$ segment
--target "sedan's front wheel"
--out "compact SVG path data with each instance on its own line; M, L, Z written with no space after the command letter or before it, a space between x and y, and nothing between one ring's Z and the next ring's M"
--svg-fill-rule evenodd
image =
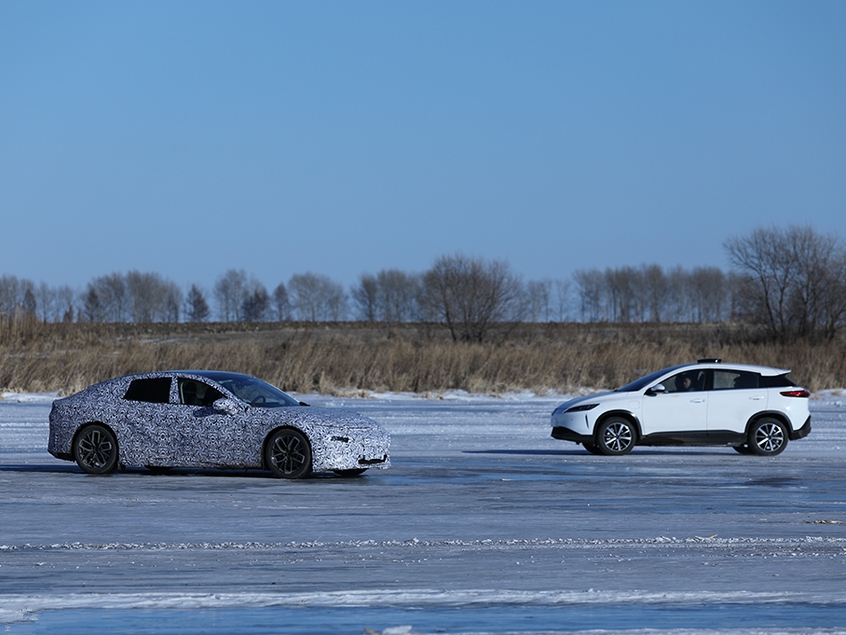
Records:
M98 424L88 425L78 433L73 445L73 455L76 462L83 471L90 474L107 474L112 472L116 469L118 460L118 452L117 443L113 433L105 426Z
M637 433L633 424L627 419L620 417L611 417L600 424L596 433L596 448L601 454L608 455L623 455L629 453L635 445Z
M788 441L788 435L785 426L780 422L771 418L762 418L753 424L749 431L748 438L748 446L752 453L761 456L775 456L783 452L787 445Z
M271 434L265 446L265 464L274 476L279 478L296 479L306 477L311 471L312 458L310 446L308 440L303 433L293 429L280 429Z

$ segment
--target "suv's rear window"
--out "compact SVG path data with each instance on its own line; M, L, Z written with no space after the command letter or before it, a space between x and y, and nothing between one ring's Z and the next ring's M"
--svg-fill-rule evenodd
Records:
M787 375L778 375L774 376L761 376L761 386L769 388L792 387L798 386L788 378Z
M137 379L132 381L124 397L125 400L153 403L169 403L171 378L167 377L161 378Z

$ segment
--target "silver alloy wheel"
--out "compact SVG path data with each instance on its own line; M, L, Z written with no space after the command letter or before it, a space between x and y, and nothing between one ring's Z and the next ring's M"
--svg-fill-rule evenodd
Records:
M96 424L87 427L81 431L74 444L74 458L81 469L87 473L94 474L103 474L113 472L117 465L117 444L113 434L104 426Z
M620 417L614 417L603 422L598 429L597 440L596 446L599 452L606 455L618 455L627 454L634 447L635 441L635 432L631 423L625 419Z
M266 446L266 466L275 476L283 478L300 478L307 475L311 470L311 451L307 438L299 431L292 429L281 429L272 434Z
M750 433L750 441L749 446L755 454L766 456L774 456L781 453L785 449L787 442L786 432L782 424L772 419L763 419L754 426Z

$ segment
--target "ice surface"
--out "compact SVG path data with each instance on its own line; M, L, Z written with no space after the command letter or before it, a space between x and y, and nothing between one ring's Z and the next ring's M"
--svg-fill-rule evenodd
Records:
M313 405L350 407L377 420L391 432L393 468L350 480L326 476L293 482L270 479L262 472L178 470L163 476L136 469L106 477L89 476L46 453L49 396L5 395L0 407L0 619L10 633L84 632L95 619L101 631L167 633L379 633L413 624L412 633L487 633L598 632L633 633L846 633L846 399L835 390L812 400L813 432L773 459L742 456L727 448L638 448L627 457L599 457L550 437L549 414L563 396L506 395L498 399L458 393L428 397L382 394L366 400L298 395Z

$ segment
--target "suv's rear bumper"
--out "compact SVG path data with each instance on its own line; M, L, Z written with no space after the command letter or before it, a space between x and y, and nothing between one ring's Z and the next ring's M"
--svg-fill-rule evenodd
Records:
M811 417L809 416L803 426L797 430L794 431L789 434L789 440L795 440L803 438L809 435L811 431Z

